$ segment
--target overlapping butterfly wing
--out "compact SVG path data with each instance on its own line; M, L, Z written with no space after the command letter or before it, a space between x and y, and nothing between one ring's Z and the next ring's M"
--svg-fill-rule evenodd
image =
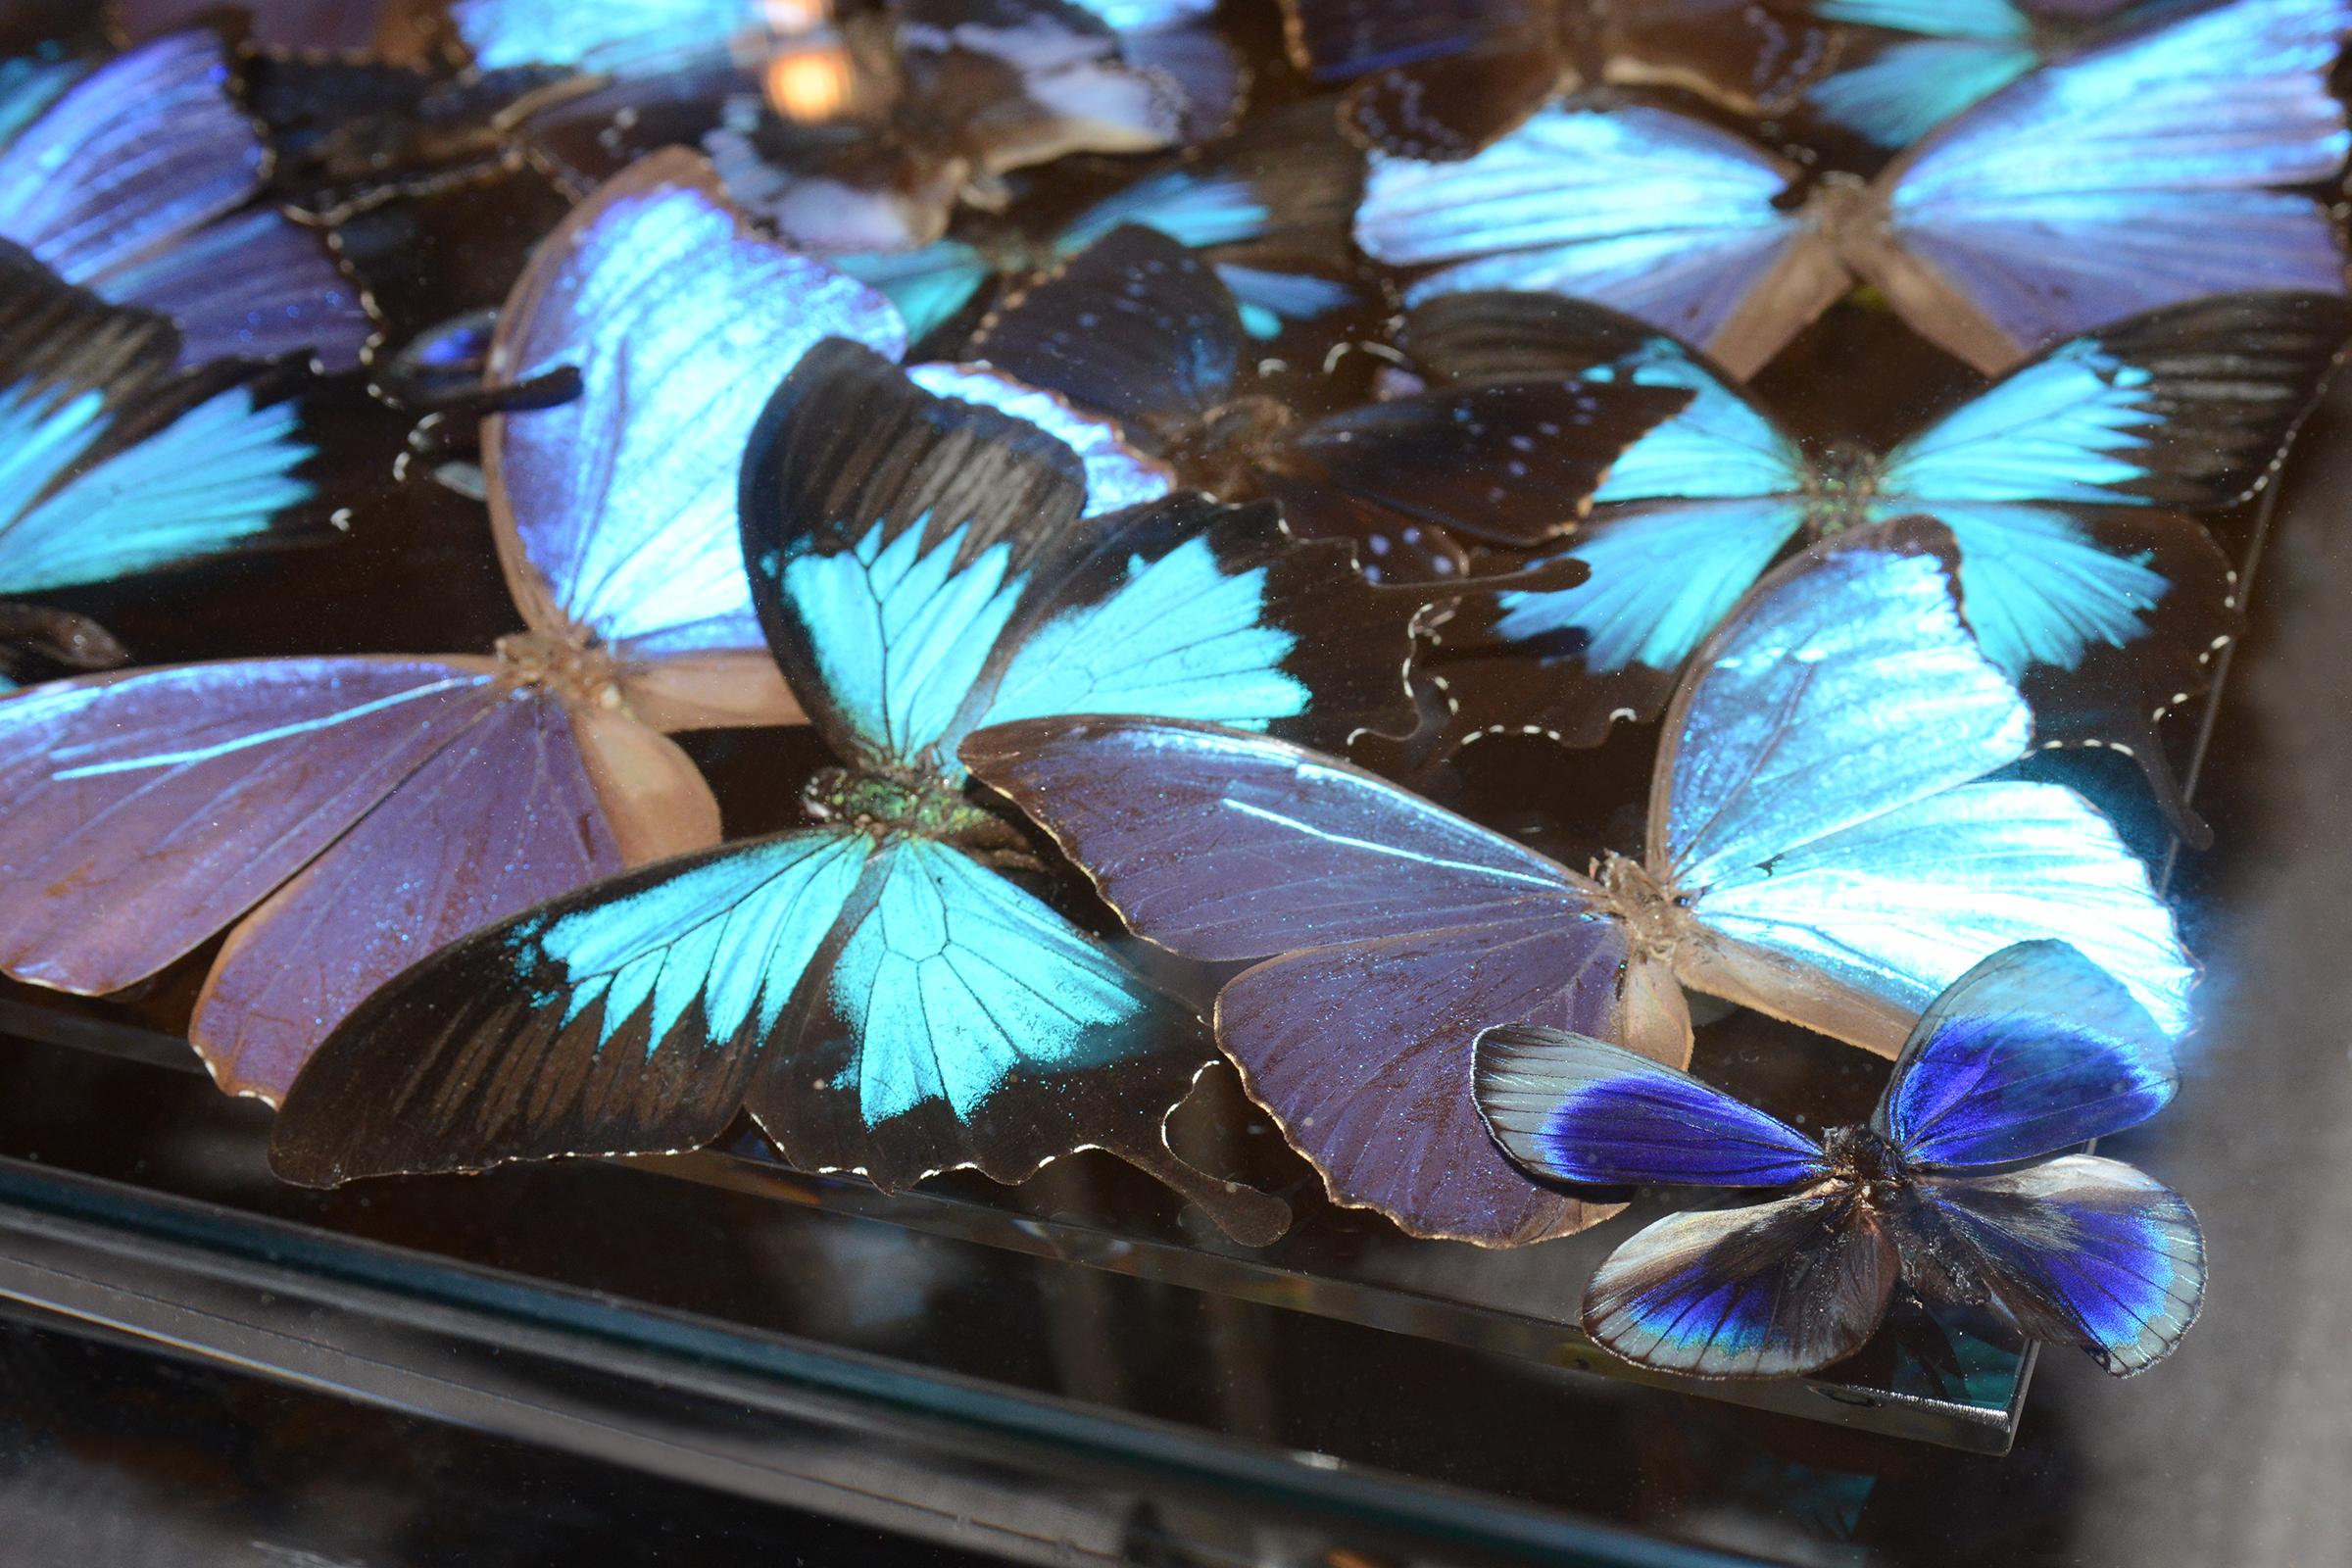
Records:
M1527 1167L1559 1180L1737 1189L1796 1187L1797 1192L1736 1207L1674 1214L1642 1230L1603 1260L1587 1289L1581 1317L1594 1340L1625 1359L1699 1377L1772 1377L1810 1372L1859 1350L1883 1319L1900 1269L1890 1230L1848 1185L1824 1181L1831 1169L1814 1139L1687 1075L1602 1042L1555 1030L1508 1026L1488 1031L1477 1045L1480 1106L1502 1146Z
M2121 981L2171 1036L2185 1031L2194 971L2145 870L2090 803L2061 785L1993 777L2030 749L2032 714L2016 689L1981 653L1961 620L1943 567L1935 558L1873 547L1808 551L1768 576L1701 651L1669 713L1650 805L1650 872L1687 900L1676 968L1687 984L1891 1055L1918 1015L1945 986L1992 951L2040 937L2069 940Z
M1898 1060L1874 1122L1915 1175L1893 1226L1908 1277L1935 1298L1997 1305L2034 1340L2083 1348L2111 1373L2130 1376L2170 1353L2198 1314L2204 1284L2203 1242L2195 1217L2176 1193L2127 1164L2082 1153L2003 1169L2138 1124L2170 1101L2178 1076L2163 1032L2126 989L2061 942L2036 942L2004 950L1966 974L1921 1020Z
M2 92L35 95L37 114L0 108L0 126L19 122L0 152L0 236L25 248L60 274L119 303L152 309L175 322L182 365L308 352L332 370L357 365L376 332L366 300L314 230L302 227L271 207L258 204L269 154L231 95L223 45L208 31L168 34L108 62L54 95L55 78L37 75Z
M1525 1019L1649 1042L1658 1055L1680 1062L1690 1046L1680 993L1635 958L1624 925L1601 909L1597 888L1553 862L1339 760L1235 731L1162 721L1115 719L1012 723L974 734L962 749L977 774L1052 831L1137 933L1196 960L1256 963L1225 988L1217 1006L1218 1039L1256 1098L1320 1172L1335 1201L1379 1209L1411 1234L1511 1246L1582 1229L1610 1210L1533 1184L1494 1149L1472 1101L1471 1043L1490 1024Z

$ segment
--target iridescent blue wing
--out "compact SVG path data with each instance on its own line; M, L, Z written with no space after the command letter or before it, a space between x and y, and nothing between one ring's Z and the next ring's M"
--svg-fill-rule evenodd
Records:
M1499 1144L1522 1164L1547 1177L1589 1185L1670 1185L1736 1188L1794 1186L1828 1173L1818 1142L1679 1070L1602 1041L1550 1029L1519 1026L1491 1029L1480 1036L1476 1047L1476 1091L1482 1112Z
M1906 36L1878 50L1861 65L1841 70L1809 87L1804 101L1820 118L1886 147L1903 147L2040 64L2043 54L2034 17L2006 0L1964 0L1951 4L1923 4L1918 0L1816 0L1812 12L1824 21L1886 29Z
M867 284L890 300L904 320L909 342L917 343L961 312L997 274L994 265L975 248L958 240L944 239L916 250L860 252L828 257L834 267Z
M2266 288L2342 293L2345 257L2335 220L2324 203L2294 189L2338 179L2351 139L2328 78L2352 23L2352 0L2238 0L2181 17L2172 15L2024 76L1929 137L1881 176L1888 243L1856 247L1852 260L1921 332L1984 369L1996 369L2042 346L2136 312L2204 296Z
M2206 511L2239 503L2269 480L2352 333L2352 306L2335 296L2272 292L2164 308L2053 347L1893 450L1886 461L1872 516L1927 515L1953 537L1964 613L1988 658L2029 690L2045 741L2093 740L2137 758L2168 800L2177 794L2154 724L2163 713L2205 686L2209 661L2239 629L2234 570L2198 522L2172 510Z
M1048 713L1148 712L1343 739L1364 727L1404 734L1415 722L1403 676L1421 597L1374 590L1353 570L1345 546L1292 543L1270 508L1226 508L1191 495L1078 523L1084 496L1076 455L1033 427L972 405L929 396L869 353L827 344L781 387L746 463L745 531L759 596L793 682L838 746L881 763L956 772L955 744L980 722Z
M976 731L961 751L976 774L1048 828L1137 933L1197 960L1257 962L1226 987L1217 1004L1218 1041L1297 1149L1316 1165L1336 1202L1378 1209L1411 1233L1511 1246L1580 1229L1608 1212L1531 1182L1493 1143L1473 1099L1473 1041L1488 1026L1528 1020L1630 1042L1676 1062L1688 1055L1690 1028L1677 992L1636 957L1620 922L1598 908L1598 889L1559 865L1346 763L1261 736L1158 719L1036 719Z
M1273 1240L1288 1224L1281 1202L1201 1175L1169 1152L1161 1122L1214 1054L1198 1017L1025 890L944 843L908 837L878 847L749 1091L750 1110L791 1162L811 1170L857 1170L889 1191L945 1168L971 1167L1006 1184L1024 1181L1046 1162L1079 1149L1100 1148L1143 1168L1199 1202L1233 1235L1257 1244Z
M652 6L636 0L454 0L450 18L479 70L494 71L539 65L568 66L586 74L625 78L648 77L725 51L736 38L756 33L766 25L763 8L747 0L666 0Z
M1814 1372L1858 1350L1882 1322L1899 1273L1895 1248L1883 1223L1842 1184L1749 1206L1673 1215L1642 1230L1603 1261L1586 1290L1582 1314L1585 1330L1611 1353L1642 1365L1701 1378L1785 1377Z
M264 536L315 493L301 469L314 453L277 376L253 366L223 366L185 373L173 370L178 341L168 321L148 312L113 306L84 290L66 285L23 252L0 243L0 597L108 581L204 559Z
M2169 1045L2153 1020L2122 985L2062 941L2040 940L2005 949L1979 963L1936 999L1914 1029L1887 1082L1873 1123L1912 1167L1993 1166L2044 1154L2137 1125L2169 1102L2179 1080Z
M2178 1194L2127 1164L2093 1156L2072 1155L2005 1174L1931 1177L1913 1184L1911 1203L1893 1221L1906 1278L1926 1296L1997 1305L2036 1342L2082 1348L2114 1376L2132 1376L2169 1355L2198 1315L2206 1284L2203 1238L2194 1214Z
M508 1161L589 1153L652 1152L698 1147L716 1137L741 1107L756 1062L862 876L874 844L850 831L810 830L680 858L597 884L473 932L380 988L349 1015L308 1062L283 1103L272 1140L271 1164L285 1178L314 1186L401 1171L478 1169Z
M269 158L256 129L231 98L222 45L210 31L164 37L108 62L54 99L0 148L0 236L27 249L63 276L120 303L155 309L178 325L184 365L312 351L331 369L355 366L375 334L367 304L315 231L301 228L272 208L253 207Z
M1711 124L1645 106L1611 109L1550 107L1466 161L1435 163L1375 154L1354 227L1364 252L1391 266L1429 270L1405 291L1408 304L1474 289L1543 291L1605 304L1708 351L1739 373L1750 373L1848 287L1848 274L1827 244L1783 200L1794 167Z
M1208 265L1176 240L1154 229L1130 224L1109 232L1057 269L1010 296L984 322L972 341L973 356L1029 383L1061 392L1077 404L1165 440L1191 429L1231 398L1247 340L1234 301Z
M1589 305L1531 294L1476 293L1431 301L1411 314L1406 341L1416 360L1453 383L1496 387L1570 381L1623 397L1643 389L1682 390L1689 401L1614 456L1595 448L1593 459L1608 459L1586 520L1571 541L1530 563L1527 572L1464 596L1439 633L1441 656L1433 664L1453 701L1457 735L1539 729L1576 745L1598 744L1618 719L1647 720L1664 708L1687 659L1803 526L1813 466L1792 439L1716 366L1638 320Z
M483 449L492 514L510 587L530 625L547 632L581 627L630 664L739 660L741 678L775 681L745 575L737 520L737 483L747 439L777 378L823 337L848 336L894 357L904 349L903 329L887 302L859 283L755 234L720 195L705 161L676 149L645 160L587 199L543 242L502 312L488 361L492 383L519 383L570 367L582 380L577 399L489 420ZM680 724L717 719L691 710L675 715Z
M2032 743L2031 713L2016 688L1985 660L1961 620L1944 569L1933 557L1892 551L1883 538L1866 546L1812 550L1767 577L1698 655L1667 719L1648 826L1651 870L1690 902L1690 915L1676 966L1688 983L1892 1056L1935 997L1985 956L2023 940L2067 939L2125 985L2170 1037L2185 1031L2193 970L2144 869L2093 806L2061 785L1985 778L2020 759Z

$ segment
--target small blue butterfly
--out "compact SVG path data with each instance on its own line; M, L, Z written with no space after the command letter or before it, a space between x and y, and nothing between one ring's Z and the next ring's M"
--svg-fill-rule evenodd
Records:
M1494 1137L1520 1164L1549 1179L1586 1184L1788 1191L1761 1203L1673 1215L1636 1234L1600 1265L1584 1298L1583 1324L1599 1344L1632 1362L1705 1378L1791 1376L1815 1371L1855 1352L1878 1328L1899 1279L1929 1300L1996 1308L2034 1341L2082 1348L2114 1375L2131 1376L2170 1354L2199 1312L2205 1274L2202 1235L2186 1202L2132 1166L2089 1155L2044 1156L2143 1122L2171 1100L2178 1078L2163 1033L2124 987L2061 941L2008 947L1978 963L1936 1000L1906 1041L1871 1122L1811 1137L1673 1068L1599 1041L1555 1029L1511 1026L1486 1031L1477 1047L1477 1100Z

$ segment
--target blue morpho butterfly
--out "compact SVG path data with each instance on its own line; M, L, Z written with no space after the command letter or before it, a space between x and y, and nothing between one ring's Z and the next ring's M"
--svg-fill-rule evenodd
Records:
M89 669L122 661L124 652L96 622L62 610L19 602L23 597L98 584L198 562L268 534L315 493L301 469L312 455L283 368L243 362L178 370L180 340L168 319L147 311L117 306L64 282L24 251L0 241L0 677L22 671L10 646L51 662Z
M1876 31L1882 40L1861 65L1845 65L1807 87L1803 100L1817 117L1886 147L1901 147L2041 65L2098 38L2098 26L2130 8L2130 0L1812 0L1811 13L1821 21ZM2164 0L2157 0L2144 14L2164 14Z
M1454 652L1432 663L1455 703L1457 732L1543 730L1578 745L1598 744L1614 719L1654 718L1688 658L1748 585L1790 544L1913 516L1934 521L1955 561L1964 612L1989 659L2029 692L2045 743L2093 742L2134 757L2177 820L2190 825L2157 734L2157 719L2205 685L2209 661L2239 626L2235 572L2192 513L2236 505L2269 481L2352 333L2352 303L2330 294L2233 295L2157 310L2052 347L1882 454L1800 441L1707 360L1638 321L1595 307L1531 294L1446 296L1414 312L1404 342L1447 385L1544 378L1690 387L1688 409L1635 443L1598 486L1591 515L1572 537L1523 562L1574 561L1590 571L1557 592L1541 584L1541 564L1519 585L1467 600L1438 635Z
M1124 437L1164 457L1184 482L1230 500L1278 498L1295 533L1353 540L1366 569L1381 581L1443 581L1459 576L1465 559L1453 537L1551 538L1573 521L1619 453L1688 406L1689 388L1550 376L1537 383L1438 389L1306 420L1245 374L1246 331L1219 273L1183 246L1151 227L1117 229L1005 302L984 321L969 350L979 362L1113 420Z
M28 57L0 61L0 238L24 248L65 278L119 304L142 307L168 317L177 328L183 366L309 352L330 371L358 365L376 331L365 295L342 271L323 236L259 200L270 156L233 98L222 43L208 31L168 34L96 67Z
M479 67L495 69L555 61L606 78L587 90L552 90L510 116L547 164L583 185L648 146L697 141L714 161L734 199L773 224L790 243L812 253L914 249L940 238L958 204L1001 210L1009 172L1078 152L1147 153L1221 127L1240 90L1228 57L1222 80L1200 89L1217 99L1213 126L1198 123L1187 85L1162 68L1130 61L1112 23L1068 0L900 0L843 11L698 4L650 18L646 6L555 6L540 0L462 0L455 19Z
M1462 158L1510 129L1554 94L1586 82L1667 87L1698 95L1742 116L1778 119L1833 62L1832 28L1811 18L1795 0L1283 0L1289 54L1300 71L1317 83L1359 79L1341 110L1364 144L1413 158Z
M2164 1035L2127 990L2063 942L2035 940L1986 956L1934 1001L1906 1041L1869 1123L1809 1136L1681 1072L1599 1040L1544 1027L1500 1027L1481 1035L1476 1052L1477 1100L1497 1143L1525 1167L1548 1179L1604 1186L1658 1185L1785 1194L1737 1206L1670 1215L1636 1234L1600 1264L1584 1297L1582 1323L1596 1342L1629 1361L1705 1379L1810 1374L1857 1351L1880 1325L1899 1279L1927 1301L1992 1308L2035 1341L2084 1349L2113 1375L2132 1376L2170 1354L2196 1317L2204 1292L2204 1247L2195 1216L2177 1194L2128 1164L2085 1154L2046 1155L2139 1124L2171 1101L2178 1077Z
M1709 353L1740 375L1751 374L1859 279L1874 285L1912 328L1984 371L1995 371L2047 345L2161 305L2245 289L2345 291L2345 249L2328 204L2294 188L2337 181L2352 138L2328 79L2352 22L2352 0L2239 0L2134 29L2022 77L1920 141L1867 184L1842 175L1812 176L1734 133L1656 107L1567 101L1546 108L1473 157L1446 164L1374 154L1354 232L1372 259L1421 272L1406 290L1407 303L1472 290L1525 289L1594 301L1635 316Z
M2186 1028L2193 971L2142 867L2092 806L2061 785L1994 777L2031 748L2029 710L1964 628L1941 564L1883 547L1815 548L1761 582L1695 659L1667 719L1641 858L1610 855L1588 877L1347 763L1270 738L1199 724L1133 718L1029 720L979 730L961 748L970 768L1049 830L1137 933L1194 959L1255 964L1225 984L1215 1007L1219 1045L1339 1202L1378 1209L1411 1234L1509 1247L1592 1224L1606 1209L1530 1181L1489 1139L1472 1096L1472 1044L1482 1029L1521 1022L1576 1030L1680 1067L1692 1043L1681 983L1891 1056L1934 996L1987 954L2024 939L2075 940L2175 1037Z
M904 337L888 303L861 285L760 236L721 197L706 161L677 149L650 158L583 202L538 246L503 309L487 356L494 384L524 387L570 369L579 395L553 407L511 409L486 421L483 439L490 529L519 626L493 646L457 652L231 660L54 683L0 704L0 963L14 978L84 995L114 992L152 975L226 930L188 1032L223 1089L274 1101L336 1019L414 957L491 920L625 867L719 840L718 805L671 731L789 722L803 716L766 651L741 556L735 511L741 454L777 373L822 337L854 334L895 354ZM193 474L226 442L209 431L156 464Z
M1233 1234L1262 1240L1281 1230L1280 1204L1204 1177L1172 1155L1160 1123L1213 1053L1192 1012L991 863L1021 843L1012 825L968 801L955 745L981 722L1053 712L1157 711L1341 743L1362 729L1402 732L1415 722L1403 678L1423 596L1368 586L1340 545L1291 543L1272 507L1229 508L1190 494L1080 522L1085 496L1076 458L1034 427L983 407L929 395L862 347L835 342L813 349L777 391L746 456L741 514L756 595L778 662L822 735L849 765L820 772L803 793L812 826L666 862L561 899L469 936L372 995L311 1060L276 1123L272 1168L304 1184L577 1153L667 1151L710 1143L746 1107L790 1162L807 1169L859 1171L887 1190L965 1165L1009 1183L1081 1147L1108 1150L1201 1202Z
M915 341L962 311L992 279L1052 270L1123 225L1151 227L1213 261L1251 336L1272 339L1289 322L1317 319L1360 301L1362 292L1333 260L1348 251L1348 229L1361 189L1362 154L1339 132L1328 100L1309 100L1260 115L1209 154L1147 175L1083 210L1041 244L1016 236L950 237L912 251L865 251L828 256L828 261L885 293L897 304Z

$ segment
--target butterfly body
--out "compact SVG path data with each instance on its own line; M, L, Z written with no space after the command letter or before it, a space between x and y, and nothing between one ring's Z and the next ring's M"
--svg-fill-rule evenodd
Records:
M2059 940L2038 940L1994 952L1962 975L1927 1009L1907 1040L1870 1122L1833 1128L1817 1140L1685 1074L1600 1042L1542 1027L1494 1029L1478 1045L1478 1100L1497 1142L1528 1168L1557 1179L1780 1193L1745 1205L1678 1214L1647 1227L1601 1263L1582 1311L1588 1333L1627 1359L1703 1377L1788 1375L1816 1370L1857 1350L1877 1328L1899 1280L1930 1301L1995 1309L2035 1339L2082 1348L2117 1376L2134 1374L2170 1352L2198 1314L2204 1275L2202 1237L2186 1204L2160 1184L2113 1160L2058 1151L2141 1122L2170 1101L2179 1078L2162 1032L2124 988Z

